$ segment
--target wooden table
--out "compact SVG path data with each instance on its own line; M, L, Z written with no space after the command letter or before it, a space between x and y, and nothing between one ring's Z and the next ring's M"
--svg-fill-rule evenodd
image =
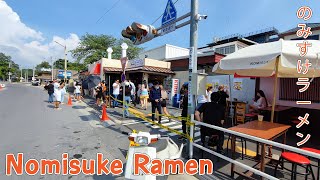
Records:
M273 123L265 121L252 121L244 124L243 124L229 128L229 130L230 130L257 137L268 140L273 140L283 135L283 144L286 144L286 133L290 127L290 126L277 123ZM260 162L258 165L260 164L260 171L264 172L265 168L265 164L268 163L265 159L265 150L266 144L262 143L261 148L261 155ZM235 159L235 137L233 134L232 139L232 146L231 144L232 152L232 158ZM252 176L253 175L252 171L245 174L243 173L236 172L237 174L248 177ZM233 179L235 171L234 168L234 164L232 164L231 167L231 175ZM257 155L259 154L258 150L258 143L257 146Z
M293 107L286 106L276 105L275 108L275 116L276 114L275 118L275 122L278 122L279 113L282 111L288 110L292 108ZM272 111L272 106L268 106L268 107L260 109L258 110L263 111Z

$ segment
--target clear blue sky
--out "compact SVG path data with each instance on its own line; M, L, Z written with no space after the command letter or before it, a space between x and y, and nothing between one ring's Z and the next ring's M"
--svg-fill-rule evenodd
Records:
M106 14L100 22L96 23L99 18L118 0L93 0L89 1L69 0L56 0L52 1L46 0L14 0L8 0L7 3L20 17L21 21L29 27L37 31L41 32L46 41L50 41L53 36L58 36L66 39L70 33L74 33L80 37L87 32L93 34L106 34L121 37L121 30L135 21L146 24L150 24L162 14L165 8L167 0L119 0L119 2L111 11ZM304 0L243 0L239 1L233 0L199 0L199 13L208 15L207 20L199 22L199 47L203 46L212 41L213 37L219 37L237 33L243 34L274 26L281 32L285 31L296 26L300 21L295 15L298 8L303 5L307 5L313 8L314 13L313 18L307 22L320 22L319 0L308 1ZM172 33L162 37L157 38L150 42L144 44L141 46L148 49L167 44L171 44L184 47L189 47L189 27L184 27ZM190 11L190 0L179 0L176 4L176 8L180 16ZM161 23L161 17L153 26L159 27Z

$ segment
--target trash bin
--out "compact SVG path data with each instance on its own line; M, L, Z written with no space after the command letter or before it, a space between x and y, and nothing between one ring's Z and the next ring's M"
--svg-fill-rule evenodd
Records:
M173 98L173 107L179 108L180 100L180 94L175 94Z

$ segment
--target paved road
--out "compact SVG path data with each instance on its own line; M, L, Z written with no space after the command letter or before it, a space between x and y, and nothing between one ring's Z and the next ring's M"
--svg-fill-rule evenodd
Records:
M107 179L114 179L118 177L100 176L95 175L89 176L80 175L76 177L72 176L56 176L58 175L43 176L37 175L33 177L27 176L13 176L7 177L4 175L5 169L5 155L8 153L16 153L20 152L24 153L25 159L34 158L38 160L41 158L60 159L62 153L68 152L70 158L83 156L79 158L96 159L96 153L100 152L104 154L104 158L113 159L118 158L125 161L124 154L128 147L128 142L127 137L121 136L121 131L129 131L125 127L121 127L116 125L108 128L99 125L98 118L94 114L97 112L83 103L75 104L72 107L63 105L61 110L53 110L52 105L47 103L47 94L42 88L25 85L13 84L7 86L6 90L0 91L0 119L1 123L0 130L0 179Z

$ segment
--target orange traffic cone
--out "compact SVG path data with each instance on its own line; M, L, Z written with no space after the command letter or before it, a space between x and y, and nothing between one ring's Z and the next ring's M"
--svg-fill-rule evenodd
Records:
M72 106L72 100L70 95L69 94L68 103L67 105L69 106Z
M102 114L101 121L103 121L110 120L107 114L106 107L104 104L102 107Z

